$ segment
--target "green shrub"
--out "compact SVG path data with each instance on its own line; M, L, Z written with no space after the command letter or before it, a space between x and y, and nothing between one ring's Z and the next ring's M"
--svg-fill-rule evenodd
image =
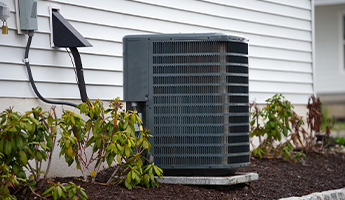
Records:
M36 187L41 188L38 184L45 180L52 183L51 187L42 194L47 197L51 196L55 199L64 198L74 199L79 198L84 199L88 198L83 188L72 183L67 186L56 184L47 179L47 174L51 165L52 155L59 130L61 137L57 144L61 147L60 155L64 156L69 166L75 161L77 168L81 170L85 181L89 174L94 182L102 164L106 163L110 166L116 164L113 174L109 177L108 184L113 182L118 183L124 182L125 186L130 189L138 185L143 185L149 187L157 187L158 185L155 175L161 178L163 171L153 163L149 163L144 156L144 152L149 152L151 145L147 138L152 137L147 130L140 129L139 133L135 133L135 123L141 127L142 122L135 111L126 111L122 109L122 103L118 100L112 100L109 108L105 110L102 103L98 100L94 102L89 102L78 105L81 114L92 117L85 121L81 116L65 109L61 118L57 118L54 107L48 112L43 112L41 107L37 107L22 114L15 112L10 108L0 113L0 199L13 199L17 198L11 193L16 187L21 187L23 192L30 191L37 196L42 197L34 191ZM43 171L42 162L48 162L47 168ZM92 154L85 153L88 149L92 149ZM24 172L25 168L29 172L29 176ZM149 164L144 165L145 161Z
M300 142L301 143L299 131L299 127L304 124L302 117L298 116L293 110L293 105L288 101L285 98L282 94L277 94L272 97L266 100L267 104L264 108L260 109L255 103L251 105L251 110L250 117L251 115L250 126L251 124L250 135L252 137L257 136L259 139L259 146L255 147L253 151L252 150L252 155L260 158L265 157L269 157L282 156L286 159L296 160L305 154L301 152L297 153L293 151L293 146ZM286 138L282 141L283 136Z
M80 198L80 199L84 200L88 198L85 192L85 188L84 190L82 187L78 186L71 182L69 182L67 186L60 184L60 182L56 183L51 182L51 184L49 188L44 192L43 191L42 196L47 197L53 197L54 200L63 198L64 199L76 200Z
M335 139L338 144L344 146L345 146L345 138L341 137L338 137Z
M0 189L0 199L17 199L11 192L17 187L21 188L24 193L29 191L40 197L41 196L34 191L37 186L37 183L43 179L45 179L49 170L56 139L56 134L58 130L59 120L56 115L54 106L49 112L43 112L41 107L36 107L22 115L18 112L14 112L12 108L7 109L0 114L0 180L1 184ZM42 163L46 161L48 162L46 170L42 170ZM29 172L29 176L26 175L25 169Z
M60 155L63 155L69 166L76 161L77 169L81 170L85 181L89 181L87 178L89 174L92 178L91 182L94 182L102 164L106 163L110 166L117 163L114 172L108 181L108 184L112 182L114 177L117 177L115 181L117 183L124 181L126 187L130 189L134 187L138 184L142 184L148 186L154 186L158 185L157 181L153 178L153 173L161 177L162 173L161 169L157 167L153 167L154 172L151 170L146 170L142 160L144 151L149 150L151 147L148 137L152 137L147 130L142 131L138 134L135 133L135 124L140 124L142 123L135 111L126 111L122 109L122 103L117 99L112 101L109 108L105 109L101 101L89 102L78 105L81 114L88 116L96 116L85 121L80 115L66 110L62 116L61 128L62 130L61 134L62 136L58 143L61 148ZM92 149L92 155L86 154L87 149ZM149 178L145 175L148 174Z

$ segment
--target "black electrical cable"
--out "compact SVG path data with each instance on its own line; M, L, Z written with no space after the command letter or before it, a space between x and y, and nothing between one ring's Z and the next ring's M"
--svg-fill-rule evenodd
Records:
M34 35L34 32L32 31L28 31L28 36L29 36L25 51L24 63L25 63L27 70L29 78L29 80L34 91L38 98L40 99L44 102L52 104L65 105L71 106L73 107L77 107L77 104L72 103L70 102L60 101L56 101L45 99L39 92L36 86L33 78L29 61L28 57L33 35Z
M78 85L80 93L81 99L84 103L87 102L88 98L86 91L85 82L83 74L83 71L81 59L78 49L75 47L69 47L70 50L74 59L74 63L75 63L77 77L78 81Z

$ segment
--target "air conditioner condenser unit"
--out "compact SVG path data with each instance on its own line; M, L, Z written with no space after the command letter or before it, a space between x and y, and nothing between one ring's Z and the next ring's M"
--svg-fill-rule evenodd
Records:
M149 157L164 170L164 175L218 175L233 174L240 167L250 165L249 128L248 82L248 40L242 37L231 36L219 33L209 33L205 34L177 34L137 35L127 36L123 38L124 56L124 102L137 102L139 106L145 126L154 137L151 141L152 147ZM129 108L131 104L127 104Z

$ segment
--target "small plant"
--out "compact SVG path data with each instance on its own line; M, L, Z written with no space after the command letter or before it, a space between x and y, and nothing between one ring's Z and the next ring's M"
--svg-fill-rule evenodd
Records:
M341 137L338 137L335 139L338 144L344 146L345 146L345 138Z
M14 174L11 174L10 171L9 167L4 163L0 163L0 199L4 199L13 200L17 198L13 195L11 195L11 189L15 189L19 184L19 182ZM1 152L0 154L0 158L2 158L4 156Z
M80 199L84 200L88 198L85 192L85 189L79 186L78 186L71 182L68 183L68 185L60 184L60 182L56 183L54 183L50 181L51 185L50 186L46 191L42 193L42 196L47 197L53 197L54 200L62 198L65 199L67 198L71 200L76 200L80 198Z
M277 94L272 97L266 100L267 104L263 109L259 109L256 103L251 104L250 108L251 112L251 119L250 123L251 127L250 134L251 137L256 136L259 138L259 146L254 148L252 155L260 158L265 157L283 156L286 160L287 159L297 160L300 156L304 155L303 152L295 153L293 150L293 146L301 142L300 138L299 129L304 123L301 117L296 114L293 110L293 105L288 101L285 98L282 94ZM282 140L284 136L286 138Z
M22 115L18 112L14 112L12 108L7 109L0 114L0 128L1 132L0 137L0 151L4 156L0 160L4 162L9 166L10 172L16 175L17 177L25 179L27 178L23 168L28 169L31 174L29 178L37 182L42 178L41 174L48 173L50 165L52 152L56 138L57 125L52 123L57 120L54 108L52 110L49 114L42 111L41 107L36 107ZM48 159L49 156L49 163L45 172L41 170L42 162ZM28 161L33 160L34 166Z
M332 142L332 140L330 137L330 132L332 128L334 125L334 120L329 119L327 115L323 116L321 105L322 105L320 99L315 97L316 96L311 96L308 101L308 105L307 106L308 110L307 117L307 122L309 130L309 132L305 131L302 127L302 132L305 146L304 147L305 151L312 151L316 150L321 151L328 147ZM321 141L321 145L319 146L317 145L317 141L316 137L322 138ZM322 128L324 128L324 131L322 131Z
M102 164L106 163L110 166L116 164L115 170L107 182L109 184L112 182L114 177L118 180L125 180L125 186L130 189L136 185L142 183L145 175L143 168L143 152L152 148L147 138L152 136L148 134L148 130L141 131L138 135L135 132L135 124L140 124L142 123L135 111L123 111L121 102L117 99L111 102L109 109L105 110L101 101L89 102L78 105L81 113L87 116L96 116L86 121L78 114L68 111L64 111L61 124L62 132L62 137L58 142L61 148L60 155L63 155L69 166L75 161L78 169L80 169L84 177L84 181L88 181L87 177L89 174L92 178L91 182L94 182ZM152 186L158 184L152 179L148 179ZM160 168L154 168L161 173L156 173L160 178L162 173ZM86 154L87 149L92 149L91 155ZM150 184L144 184L148 187ZM114 181L118 183L122 181Z

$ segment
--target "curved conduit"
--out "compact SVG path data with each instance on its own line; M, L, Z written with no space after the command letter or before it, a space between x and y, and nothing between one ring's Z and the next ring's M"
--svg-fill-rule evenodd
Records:
M42 100L42 101L50 104L65 105L71 106L73 107L77 107L77 104L71 102L61 101L49 100L43 97L39 92L35 84L32 74L28 56L29 56L29 52L32 40L33 34L34 36L34 31L28 31L28 36L29 36L25 51L25 55L24 60L23 60L26 66L29 79L31 85L34 91L38 98ZM80 56L78 50L74 47L70 49L74 58L77 70L78 84L78 85L80 92L81 97L83 102L87 102L87 98L85 86L85 82L83 76L81 61Z

